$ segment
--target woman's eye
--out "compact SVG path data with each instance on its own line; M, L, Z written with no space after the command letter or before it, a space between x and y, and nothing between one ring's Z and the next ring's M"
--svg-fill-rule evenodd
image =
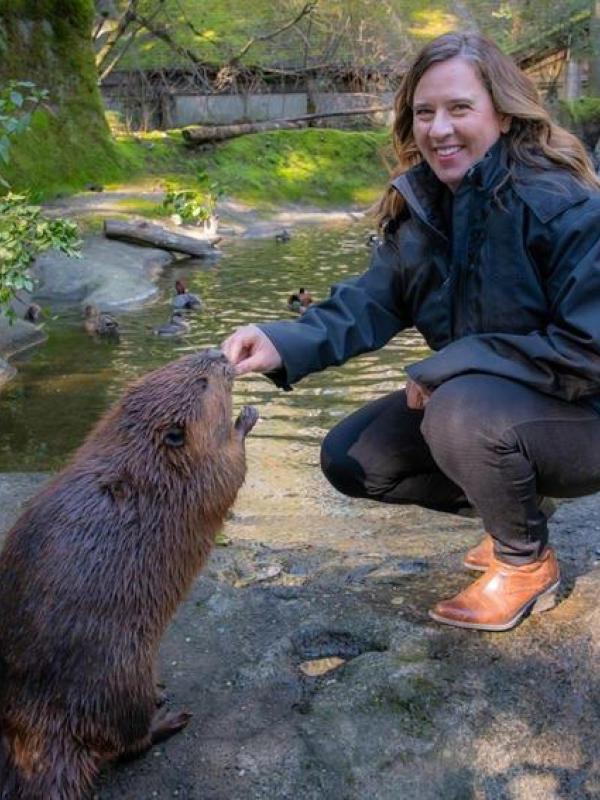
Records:
M424 120L431 119L433 115L433 112L429 110L422 109L415 111L415 116L420 120Z
M177 426L173 426L167 430L163 437L163 443L170 447L180 447L184 445L185 441L185 433L184 428Z

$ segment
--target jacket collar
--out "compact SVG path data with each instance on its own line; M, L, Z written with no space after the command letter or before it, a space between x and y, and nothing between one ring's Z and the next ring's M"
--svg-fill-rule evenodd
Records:
M391 185L399 191L413 212L438 233L444 236L441 208L443 195L448 189L437 177L428 164L424 161L392 180ZM490 193L508 175L507 156L504 138L501 136L478 163L472 165L463 178L455 194L461 194L469 189L474 188L485 193Z

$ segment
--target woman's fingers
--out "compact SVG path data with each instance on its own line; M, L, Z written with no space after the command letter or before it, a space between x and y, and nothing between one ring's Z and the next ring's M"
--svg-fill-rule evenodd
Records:
M272 342L260 329L253 325L249 325L238 329L222 343L222 349L229 361L234 365L236 374L240 375L252 372L270 372L282 366L282 359Z
M238 337L237 332L228 337L222 344L221 347L222 351L231 363L231 364L236 365L240 359L243 345L243 338L239 336Z
M405 388L408 407L414 410L422 410L426 405L429 400L431 393L429 390L409 378L408 377Z

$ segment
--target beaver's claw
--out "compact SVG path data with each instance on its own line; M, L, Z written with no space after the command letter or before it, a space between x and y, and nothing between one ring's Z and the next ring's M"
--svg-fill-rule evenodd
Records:
M241 410L235 423L235 427L244 437L248 435L256 423L259 417L258 410L252 406L244 406Z

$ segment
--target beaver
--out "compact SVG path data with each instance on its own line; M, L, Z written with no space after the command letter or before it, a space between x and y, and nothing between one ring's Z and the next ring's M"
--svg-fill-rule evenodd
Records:
M136 755L186 726L190 715L159 710L155 661L160 640L168 622L205 560L215 537L245 477L245 437L257 421L257 410L246 405L233 424L231 392L234 370L220 350L204 350L171 363L139 379L101 419L62 472L34 498L8 534L0 556L0 797L4 800L76 800L87 797L102 765Z

